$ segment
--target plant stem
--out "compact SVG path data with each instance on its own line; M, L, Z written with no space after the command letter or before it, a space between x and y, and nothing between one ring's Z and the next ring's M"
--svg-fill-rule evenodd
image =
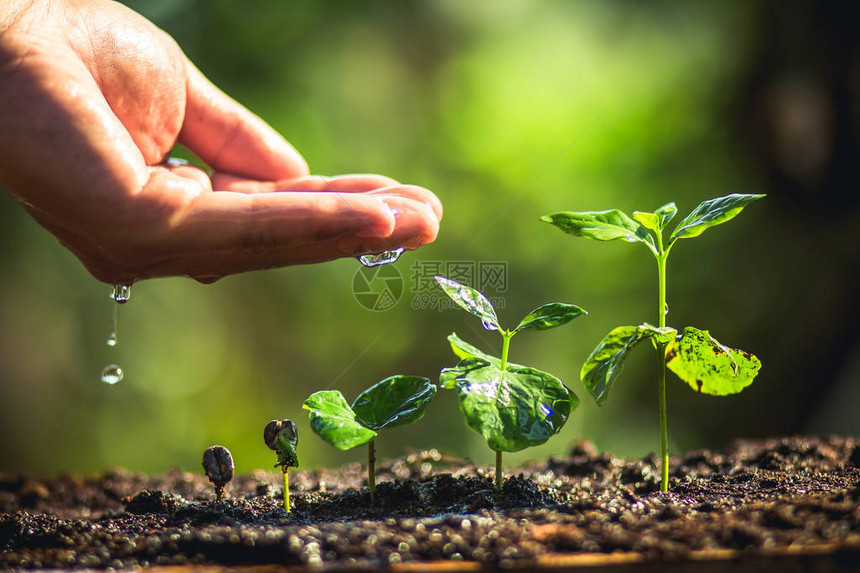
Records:
M508 333L503 331L501 333L503 340L502 352L501 361L501 370L504 371L507 369L507 361L510 341L514 333Z
M289 468L286 466L282 466L283 470L284 490L284 509L287 514L291 511L290 507L289 492Z
M502 480L503 476L502 471L502 451L496 451L496 461L495 480L495 484L498 489L502 489Z
M660 427L661 437L661 492L668 492L668 480L669 474L668 461L668 438L667 417L666 396L665 379L666 381L665 368L665 357L666 345L657 344L658 373L659 401Z
M668 475L669 471L668 464L668 429L667 416L665 360L666 344L656 344L658 368L659 413L660 423L661 451L661 491L668 492ZM657 259L658 269L658 323L661 328L666 326L667 305L666 300L666 265L668 254L663 248L661 233L657 233L659 252Z
M371 440L368 444L368 482L371 500L372 504L374 500L375 490L375 463L376 459L375 454L375 440Z

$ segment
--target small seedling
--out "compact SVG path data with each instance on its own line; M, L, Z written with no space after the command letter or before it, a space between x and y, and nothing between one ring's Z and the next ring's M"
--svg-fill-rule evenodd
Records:
M264 441L268 448L277 452L278 460L274 467L281 467L283 475L284 489L283 497L284 501L283 505L285 512L290 513L289 488L289 467L298 467L298 460L296 452L298 439L296 424L289 419L269 421L264 430Z
M231 453L226 447L218 445L212 445L204 452L202 464L206 475L215 488L216 498L219 502L223 499L224 491L224 487L232 480L234 472L234 465Z
M571 413L580 404L576 395L552 375L532 368L508 362L510 340L517 333L529 330L547 330L564 324L586 313L582 308L571 304L551 303L543 305L527 314L514 329L506 330L501 328L493 305L484 295L472 288L442 276L436 276L435 280L450 298L460 307L481 319L484 329L498 332L502 337L501 359L487 354L462 340L453 332L447 339L460 361L455 367L442 370L440 377L440 387L457 391L461 410L469 427L483 435L489 446L496 454L495 485L502 488L502 451L513 452L541 444L560 431Z
M661 489L668 492L668 436L666 406L665 371L666 366L695 390L705 394L722 395L734 394L751 384L761 366L759 359L750 353L726 347L711 336L708 331L687 327L681 332L665 325L668 308L666 301L666 264L669 253L676 240L697 237L709 228L727 222L739 214L745 206L765 195L733 194L704 201L680 222L664 242L664 227L677 213L676 204L669 203L652 212L633 212L632 218L620 210L593 212L560 212L540 218L571 235L602 241L621 239L644 244L656 258L658 274L658 328L648 324L619 327L611 331L598 345L581 368L581 380L599 405L604 401L621 370L624 360L632 348L645 339L650 340L657 351L662 474Z
M436 394L437 388L427 378L411 376L397 375L381 381L361 393L350 407L341 392L336 390L315 392L306 400L303 407L310 411L310 424L313 431L329 444L342 451L368 444L368 484L372 502L375 494L375 438L382 429L410 424L422 418L426 407Z

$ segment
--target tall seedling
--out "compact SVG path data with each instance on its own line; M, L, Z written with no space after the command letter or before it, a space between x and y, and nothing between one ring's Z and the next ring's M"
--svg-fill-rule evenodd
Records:
M668 491L668 437L666 407L665 372L666 366L695 390L706 394L723 395L738 393L752 382L761 366L759 359L750 353L726 347L711 336L708 331L687 327L680 331L666 326L668 307L666 301L666 264L671 249L678 240L696 237L709 228L729 221L741 212L745 206L765 195L732 194L702 202L676 226L668 238L664 240L664 226L678 213L675 204L669 203L652 212L633 212L632 218L620 210L593 212L560 212L540 218L571 235L602 241L621 240L645 245L656 258L658 275L658 325L622 326L614 329L601 341L588 358L581 370L581 380L599 405L605 400L630 350L643 340L650 340L657 351L660 429L661 437L661 490Z

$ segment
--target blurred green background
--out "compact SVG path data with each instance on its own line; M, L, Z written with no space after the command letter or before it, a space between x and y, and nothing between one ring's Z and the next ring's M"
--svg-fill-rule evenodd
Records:
M311 434L301 403L314 390L337 388L351 401L363 388L393 373L435 376L455 361L444 338L453 330L486 350L498 351L498 336L480 330L478 320L458 310L413 309L413 266L454 261L506 261L507 292L486 291L502 301L501 320L508 325L542 302L565 301L584 306L591 314L553 332L521 334L512 344L511 360L553 372L583 399L563 431L542 447L507 456L507 464L564 453L580 437L618 455L641 456L659 448L653 356L646 348L634 353L608 402L598 410L577 379L580 365L598 340L615 325L656 322L656 273L652 258L642 246L571 239L537 218L557 210L651 210L674 199L683 216L704 199L733 192L769 193L734 221L677 246L669 263L669 325L708 328L721 342L757 353L765 365L755 384L736 397L699 396L674 378L668 384L671 453L724 445L733 438L801 432L860 432L860 396L858 156L860 125L860 43L839 2L751 2L689 3L474 1L331 1L134 0L126 3L169 32L209 78L280 131L302 152L315 174L376 172L433 189L446 205L439 240L398 262L406 290L397 305L383 313L366 310L352 296L356 260L238 275L208 286L180 278L137 283L130 303L119 309L119 346L105 346L112 308L107 285L99 283L5 193L0 194L0 381L0 470L47 473L94 471L116 466L155 473L176 466L197 472L203 449L216 442L232 448L238 471L272 467L274 456L262 443L262 428L271 418L290 417L298 423L302 466L330 466L364 459L365 451L338 452ZM441 391L422 422L385 433L377 442L380 457L432 447L490 465L493 457L480 436L465 427L453 392ZM121 364L127 377L114 387L99 382L99 372L108 363Z

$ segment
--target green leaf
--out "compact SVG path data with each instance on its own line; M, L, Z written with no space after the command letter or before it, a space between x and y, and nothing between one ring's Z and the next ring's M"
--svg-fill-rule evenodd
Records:
M460 359L475 358L480 358L496 365L497 367L501 368L501 359L485 353L476 347L463 340L455 333L451 333L447 338L454 354Z
M712 337L708 331L700 330L686 326L680 339L672 342L667 349L667 367L695 390L709 395L728 395L738 393L753 382L761 366L760 360L755 356L747 352L727 347Z
M298 443L297 434L290 432L282 432L277 435L274 443L278 458L278 462L275 467L281 466L294 467L298 467L297 448Z
M462 359L456 366L448 368L443 368L440 374L439 386L444 389L453 389L456 387L458 378L463 376L464 372L474 370L478 370L490 365L497 369L501 368L501 361L499 360L494 364L489 361L482 358L474 357Z
M563 303L548 303L537 308L526 315L515 329L514 332L529 330L547 330L564 324L588 312L575 305Z
M347 450L367 443L373 439L378 433L363 426L356 418L355 412L351 409L340 391L322 391L314 393L305 401L303 408L310 411L310 421L311 429L326 442L340 450Z
M437 388L428 378L398 375L384 379L361 393L351 406L357 421L364 426L377 432L384 428L410 424L422 418L426 407L436 394Z
M556 378L550 374L526 367L509 367L505 372L481 358L470 358L461 361L456 367L443 370L439 383L446 388L453 388L457 391L461 410L469 427L483 435L492 450L513 452L543 443L562 428L570 413L579 403L578 398Z
M450 298L459 306L468 312L482 319L482 326L487 330L501 330L496 313L491 303L485 296L475 289L443 276L437 275L435 280Z
M595 212L560 212L541 217L541 221L552 224L568 234L597 240L606 241L621 239L631 242L642 242L656 253L656 244L654 239L644 226L632 219L619 209Z
M656 232L660 232L660 218L656 213L635 211L632 214L634 220L642 224L645 228Z
M581 380L586 388L592 395L598 404L602 404L608 395L615 381L623 368L623 363L630 351L643 340L650 339L657 343L667 344L672 340L676 332L673 328L665 327L661 329L648 324L643 324L639 326L624 326L615 328L603 338L584 363L580 374Z
M674 202L661 206L655 213L634 211L632 217L646 228L659 233L663 230L666 224L674 217L677 212L677 208Z
M660 228L661 230L665 228L665 225L673 219L677 213L677 207L674 202L670 202L658 208L655 212L660 218Z
M690 238L698 236L708 228L727 222L739 214L745 206L754 201L766 196L762 194L732 194L725 196L707 200L698 205L693 211L680 222L673 232L670 238L670 243L682 238Z

